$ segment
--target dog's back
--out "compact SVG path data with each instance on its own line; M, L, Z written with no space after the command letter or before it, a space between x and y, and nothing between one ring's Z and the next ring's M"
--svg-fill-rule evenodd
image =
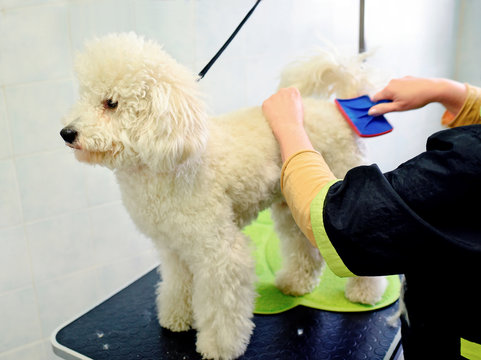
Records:
M279 179L282 163L278 145L259 107L240 110L210 119L210 137L207 149L206 158L216 174L216 182L224 185L226 195L231 199L238 224L242 227L254 218L260 210L281 199ZM322 153L336 177L342 178L349 169L364 163L363 146L329 98L335 95L342 97L357 96L371 86L362 65L362 57L343 58L336 54L323 52L314 56L290 65L282 72L280 87L293 86L299 88L303 96L305 115L305 126L311 141L316 149Z

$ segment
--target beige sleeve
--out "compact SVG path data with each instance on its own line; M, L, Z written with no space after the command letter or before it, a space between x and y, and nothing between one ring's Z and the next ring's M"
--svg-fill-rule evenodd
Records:
M312 228L310 217L310 205L312 201L323 187L331 181L336 179L321 154L312 150L304 150L296 153L286 160L283 166L281 174L281 189L288 205L298 226L310 241L313 246L317 247Z
M466 84L467 92L467 96L465 101L461 109L458 114L454 115L446 110L442 118L442 124L451 128L460 126L477 124L481 124L481 88Z

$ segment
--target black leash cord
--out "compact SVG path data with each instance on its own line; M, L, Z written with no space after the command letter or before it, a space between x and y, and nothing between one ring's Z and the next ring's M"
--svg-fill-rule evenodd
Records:
M198 81L202 79L211 67L220 56L234 38L245 23L252 14L261 0L257 0L253 7L249 11L244 18L231 35L219 50L203 69L202 69L198 75L200 77L196 80Z

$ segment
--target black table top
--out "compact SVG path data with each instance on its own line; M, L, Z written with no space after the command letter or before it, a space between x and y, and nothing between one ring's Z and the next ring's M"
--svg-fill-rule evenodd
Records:
M126 360L142 359L149 360L181 360L202 359L195 349L196 334L194 330L182 333L175 333L160 327L156 316L155 299L155 286L159 280L159 275L154 269L130 285L88 312L57 331L52 340L55 353L65 359ZM390 359L395 348L399 342L399 325L390 326L386 320L397 311L398 302L390 306L376 311L359 313L341 313L322 311L300 306L283 313L274 315L255 315L254 320L256 327L246 352L240 359L292 360L299 359Z

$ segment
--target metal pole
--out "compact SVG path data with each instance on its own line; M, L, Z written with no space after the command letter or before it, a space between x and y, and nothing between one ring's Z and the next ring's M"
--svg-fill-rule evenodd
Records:
M361 53L365 52L366 50L365 38L364 31L364 24L365 4L365 0L360 0L359 30L359 45L358 52Z

